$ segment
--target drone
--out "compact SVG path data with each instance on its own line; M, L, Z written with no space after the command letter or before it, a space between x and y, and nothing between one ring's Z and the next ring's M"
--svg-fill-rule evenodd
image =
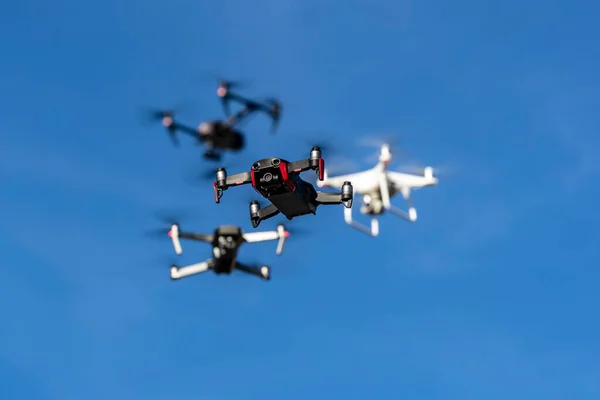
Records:
M279 240L276 252L277 256L282 254L285 239L289 237L289 233L283 225L279 225L275 231L270 231L246 233L238 226L223 225L216 228L212 234L193 233L181 231L179 224L174 223L168 233L171 238L176 254L181 255L183 250L179 239L188 239L211 244L213 248L213 257L207 261L180 267L172 264L170 272L172 281L211 270L216 274L224 274L229 275L236 269L245 273L257 276L264 280L270 280L270 267L266 265L258 266L248 266L237 261L239 247L245 243L253 243L274 240Z
M166 110L153 111L153 118L161 120L174 144L179 145L176 133L180 132L192 137L197 140L198 144L203 143L206 149L204 156L208 160L218 161L222 158L219 150L241 151L245 145L245 138L243 134L237 127L250 116L258 112L263 112L273 120L271 132L275 133L282 111L282 104L276 99L270 99L260 102L246 98L229 90L234 84L227 81L221 81L217 90L217 94L221 99L227 119L221 120L211 120L200 123L197 128L175 121L174 111ZM231 116L230 111L230 101L235 101L243 105L242 109Z
M335 193L320 192L316 191L312 184L303 180L300 176L301 171L316 170L319 180L323 180L325 171L320 148L316 146L311 149L309 159L292 162L279 158L266 158L258 161L253 164L250 171L229 176L224 168L218 168L216 172L216 180L213 185L214 189L215 202L219 203L224 191L230 187L251 184L256 191L271 203L262 209L258 201L250 201L250 219L254 228L258 227L261 221L271 218L281 213L290 221L295 217L311 214L315 215L319 205L343 204L347 209L351 209L353 198L353 188L351 182L346 179L341 185L341 192Z
M345 208L344 213L345 222L356 229L373 237L378 236L379 232L379 224L378 219L386 210L408 221L413 222L417 221L417 213L411 198L411 190L437 185L438 180L434 175L432 166L423 168L422 173L418 175L389 171L388 166L392 158L389 144L383 144L380 148L379 160L376 166L366 171L334 177L329 177L326 169L323 173L323 179L317 182L317 187L340 187L348 181L352 182L356 192L362 195L362 204L360 212L371 217L371 229L353 220L351 208ZM391 205L390 198L400 192L408 204L408 213Z

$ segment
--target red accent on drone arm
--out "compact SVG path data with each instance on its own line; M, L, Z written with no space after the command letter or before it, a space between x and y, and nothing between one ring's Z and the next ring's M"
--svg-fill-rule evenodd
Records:
M295 184L289 179L287 163L283 162L281 162L279 166L280 172L283 180L292 192L293 191L295 190Z
M298 173L310 170L312 169L309 158L304 160L302 160L288 163L287 166L287 170L288 174L291 173Z
M248 184L252 183L252 174L249 172L244 172L242 173L235 174L233 175L227 176L226 183L227 186L236 186Z

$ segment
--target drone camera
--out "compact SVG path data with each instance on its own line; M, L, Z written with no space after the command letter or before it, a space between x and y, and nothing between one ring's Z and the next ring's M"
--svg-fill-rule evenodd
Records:
M277 170L273 169L274 170L261 171L257 174L255 174L256 179L260 184L263 189L268 189L278 187L281 183L281 176L278 169Z
M281 160L277 158L269 160L263 160L254 164L253 166L254 178L257 183L259 183L262 188L267 189L279 187L283 179L281 172Z

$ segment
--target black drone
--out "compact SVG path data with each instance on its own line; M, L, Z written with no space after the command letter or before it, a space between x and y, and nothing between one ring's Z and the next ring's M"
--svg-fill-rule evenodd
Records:
M259 266L249 266L239 263L237 259L239 247L245 243L259 242L271 240L279 240L276 252L277 256L282 253L285 239L289 237L289 232L280 224L275 231L244 233L240 227L224 225L216 228L212 234L205 234L182 232L178 224L173 224L168 234L171 237L176 254L182 255L182 248L180 242L180 238L195 240L211 244L213 248L213 257L206 261L182 267L171 265L171 279L175 280L210 270L217 274L231 274L234 269L257 276L265 280L270 280L270 267L265 265Z
M281 115L282 105L277 99L268 99L263 102L248 99L229 90L234 84L227 81L221 81L217 90L217 94L221 99L227 119L223 120L212 120L203 122L196 128L175 121L173 111L165 110L153 111L153 118L161 120L175 146L179 144L175 133L181 132L194 138L205 145L206 151L203 156L208 159L218 161L221 157L219 150L241 151L245 145L245 139L243 133L235 127L255 113L262 112L268 115L273 120L271 132L275 132ZM230 101L235 101L243 105L243 109L230 116Z
M225 168L218 168L216 174L216 180L213 185L216 203L219 203L224 191L230 187L243 185L251 183L254 189L271 203L268 207L261 208L258 201L251 201L250 206L250 217L254 228L258 227L261 221L268 219L282 212L289 221L295 217L310 214L316 214L317 207L322 204L342 204L347 208L351 208L353 199L353 188L351 182L345 180L339 193L317 192L311 183L305 181L300 177L300 173L309 170L315 170L321 182L324 178L324 161L321 156L321 151L319 147L313 147L308 159L292 162L277 158L268 158L255 162L252 166L251 171L228 176Z

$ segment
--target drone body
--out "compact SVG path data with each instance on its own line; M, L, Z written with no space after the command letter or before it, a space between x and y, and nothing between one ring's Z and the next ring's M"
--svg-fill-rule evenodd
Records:
M163 125L166 129L174 144L178 145L176 133L180 132L192 137L199 143L204 144L206 150L203 156L207 159L219 161L223 151L229 151L238 152L245 147L245 135L236 127L252 115L258 112L266 113L273 121L272 129L273 133L281 116L281 104L276 100L272 99L262 102L248 99L230 91L228 82L221 82L217 94L221 99L227 118L223 120L211 120L200 123L197 128L175 121L173 111L157 111L153 112L154 117L161 119ZM243 108L231 116L228 107L231 100L242 104Z
M435 186L439 180L433 176L433 167L424 167L422 176L405 173L389 171L388 166L392 158L390 149L388 145L381 145L379 159L376 166L366 171L334 177L329 177L326 170L324 174L324 179L316 183L320 187L339 187L346 181L353 181L354 191L362 195L362 201L360 212L371 217L371 227L369 228L353 220L351 209L345 209L344 215L346 223L362 232L374 237L379 234L379 227L378 218L386 211L412 222L416 221L417 213L411 198L411 191L424 187ZM391 205L390 199L398 193L402 194L409 207L407 213Z
M305 181L300 177L300 173L309 170L315 170L319 176L320 181L324 178L324 161L321 157L321 150L317 147L313 147L308 159L292 162L279 158L268 158L255 162L252 166L251 171L228 176L225 168L218 168L216 175L216 179L214 183L215 201L219 203L224 191L233 186L251 184L256 191L271 203L267 207L261 208L258 201L251 201L250 206L250 217L254 228L258 227L261 221L271 218L281 213L289 220L299 216L316 213L318 206L324 204L342 204L348 209L352 208L353 194L352 184L348 181L344 181L341 185L341 192L335 193L317 192L311 183Z
M280 240L275 254L280 255L283 250L284 241L290 235L281 224L275 231L244 233L241 227L225 225L217 227L212 234L205 234L182 232L178 224L173 224L169 232L176 254L182 254L180 239L187 239L199 241L210 244L213 249L213 257L206 261L182 267L171 265L171 279L176 280L188 276L212 270L215 274L230 274L236 269L249 274L257 276L265 280L270 280L270 267L265 265L259 266L248 266L237 261L239 248L245 243L259 242L271 240Z

